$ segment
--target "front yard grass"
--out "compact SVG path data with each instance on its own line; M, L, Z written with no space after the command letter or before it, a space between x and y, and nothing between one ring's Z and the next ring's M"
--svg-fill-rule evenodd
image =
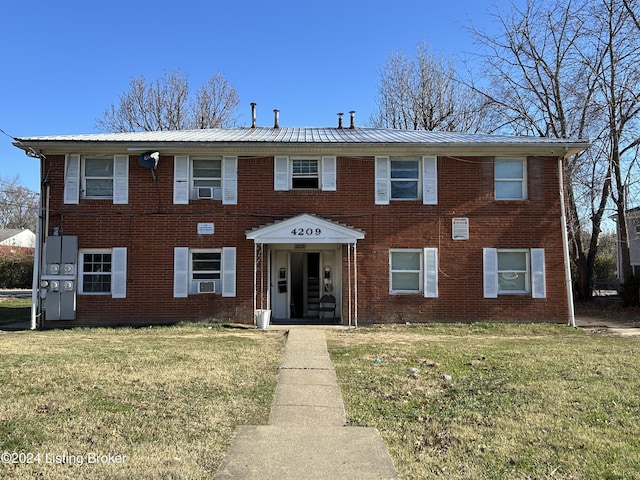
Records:
M387 444L401 476L404 480L436 478L469 479L640 479L640 376L637 369L640 356L640 337L597 335L560 325L471 324L460 325L390 326L346 332L328 332L328 346L341 383L349 424L377 428Z
M267 424L285 339L284 333L222 328L204 323L169 327L59 330L0 334L2 349L0 355L0 451L3 455L0 478L95 479L187 479L212 478L227 449L237 424Z

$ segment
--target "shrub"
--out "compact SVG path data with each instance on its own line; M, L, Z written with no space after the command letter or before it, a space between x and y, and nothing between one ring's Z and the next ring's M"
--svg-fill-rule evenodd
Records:
M28 289L32 287L34 256L33 249L18 247L2 247L0 250L0 288L21 288Z

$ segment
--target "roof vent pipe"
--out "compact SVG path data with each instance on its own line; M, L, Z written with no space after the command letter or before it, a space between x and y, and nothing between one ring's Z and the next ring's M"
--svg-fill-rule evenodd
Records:
M249 105L251 105L252 121L252 125L251 128L256 128L256 105L258 105L254 102L253 102Z
M272 128L276 129L280 128L279 123L279 112L278 108L273 110L274 114L274 127Z
M342 118L344 114L342 113L338 113L338 129L343 129L343 118Z
M355 129L355 111L353 110L349 112L350 114L350 129Z

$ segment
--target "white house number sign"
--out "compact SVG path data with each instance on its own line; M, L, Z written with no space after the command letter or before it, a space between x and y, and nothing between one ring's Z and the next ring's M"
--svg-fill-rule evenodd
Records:
M305 237L314 236L322 236L322 229L318 227L313 228L311 227L297 227L292 229L290 233L295 236L307 236Z

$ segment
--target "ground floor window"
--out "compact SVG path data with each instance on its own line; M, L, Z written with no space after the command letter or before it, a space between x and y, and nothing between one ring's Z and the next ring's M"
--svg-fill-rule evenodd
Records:
M534 298L546 298L545 261L545 254L543 248L521 249L509 249L483 248L484 298L495 298L501 295L519 294L524 295L530 295Z
M390 250L390 263L391 267L390 284L391 293L420 293L421 289L422 269L422 254L421 250L415 250L407 249L399 250Z
M207 251L191 250L191 275L192 289L193 293L220 293L221 287L221 250L209 250Z
M498 294L519 293L530 293L530 273L529 250L498 250Z
M188 247L174 247L174 297L178 298L198 294L220 294L224 297L236 297L236 247L224 247L216 249L192 249Z
M422 294L426 297L434 298L438 296L438 262L437 249L433 248L426 248L422 249L390 249L390 294Z
M99 250L84 250L80 252L80 276L79 287L81 293L90 294L110 294L112 282L112 253L110 249L101 249Z

